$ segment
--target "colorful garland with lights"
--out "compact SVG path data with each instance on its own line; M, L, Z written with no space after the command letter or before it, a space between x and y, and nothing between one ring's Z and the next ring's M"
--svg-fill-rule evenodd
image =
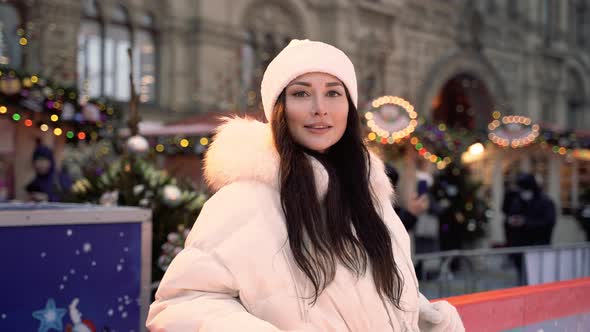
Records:
M391 144L396 143L405 138L413 132L417 125L417 114L414 110L414 107L407 101L402 98L393 96L383 96L372 101L370 110L365 113L365 118L367 121L367 125L371 130L367 138L372 141L376 140L384 144Z
M531 119L523 116L513 115L503 116L498 110L492 113L493 121L489 123L487 131L480 130L450 129L444 123L434 124L429 123L423 118L418 116L411 104L402 98L390 96L386 96L375 99L371 104L372 108L364 114L365 119L369 132L367 136L368 141L386 145L399 144L409 138L410 143L424 159L436 164L438 169L443 169L459 157L461 153L474 143L490 141L501 147L514 149L529 146L537 142L544 148L556 154L590 160L590 136L580 137L570 132L559 133L546 128L542 129L538 124L533 124ZM406 111L413 122L401 130L395 131L390 131L379 125L377 120L382 105L392 104Z
M101 137L113 136L115 131L114 122L120 120L122 113L111 103L105 99L81 100L78 90L73 87L65 87L55 84L49 80L36 75L32 75L4 66L0 66L0 118L7 118L26 127L36 126L43 132L49 132L56 136L64 135L70 142L89 139L95 140Z
M500 113L496 111L492 114L494 119L488 126L490 141L502 147L507 147L518 148L527 146L533 143L539 135L540 128L538 124L532 124L532 120L527 117L515 115L503 116L500 122Z
M211 136L184 136L178 135L173 137L166 137L148 138L149 145L154 152L161 154L173 155L180 154L188 155L193 154L199 155L203 154L211 141Z

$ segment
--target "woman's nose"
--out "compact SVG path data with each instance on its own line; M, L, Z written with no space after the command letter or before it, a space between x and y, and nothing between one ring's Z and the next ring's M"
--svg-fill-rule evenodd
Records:
M327 115L327 109L326 107L322 96L317 96L313 98L314 102L313 103L313 114L319 116L323 116Z

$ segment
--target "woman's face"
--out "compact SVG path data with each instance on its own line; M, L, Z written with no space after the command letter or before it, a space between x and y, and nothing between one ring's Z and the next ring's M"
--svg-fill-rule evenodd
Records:
M340 140L346 130L349 107L344 86L340 80L329 74L317 72L302 74L290 82L286 89L286 98L285 113L290 134L297 143L309 149L322 153Z

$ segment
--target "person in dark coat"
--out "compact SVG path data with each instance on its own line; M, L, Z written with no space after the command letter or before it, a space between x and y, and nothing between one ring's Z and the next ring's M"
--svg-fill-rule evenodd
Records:
M553 202L541 189L537 183L535 177L531 174L520 174L517 178L517 185L515 189L507 191L505 195L502 209L506 217L505 222L505 228L507 241L507 245L511 247L516 246L523 246L546 245L550 244L553 230L556 220L556 215L555 206ZM522 285L526 284L522 256L522 254L515 254L511 256L517 270L518 278L518 282Z
M532 174L520 174L517 179L517 189L506 193L503 206L503 211L507 217L505 223L507 238L507 244L510 246L519 246L546 245L550 244L553 230L556 220L556 215L555 206L553 202L540 188Z
M579 207L576 212L576 217L578 220L586 235L586 241L590 241L590 188L586 188L586 189L580 198L580 202Z
M36 174L34 179L26 186L26 190L29 194L31 200L37 202L57 202L62 201L66 193L70 190L72 182L66 174L57 174L55 167L55 162L52 150L37 140L37 145L33 153L32 160L33 165Z

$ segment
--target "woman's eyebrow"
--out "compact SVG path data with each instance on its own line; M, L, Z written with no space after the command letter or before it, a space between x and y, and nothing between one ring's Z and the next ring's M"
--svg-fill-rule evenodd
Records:
M307 87L311 87L311 84L307 82L297 81L295 82L294 82L290 84L289 85L289 86L296 85L302 85Z
M308 87L312 87L311 83L301 81L297 81L289 84L288 86L296 85L300 85ZM329 82L324 85L327 87L340 86L344 86L343 85L341 82L336 82L338 81L334 82Z

